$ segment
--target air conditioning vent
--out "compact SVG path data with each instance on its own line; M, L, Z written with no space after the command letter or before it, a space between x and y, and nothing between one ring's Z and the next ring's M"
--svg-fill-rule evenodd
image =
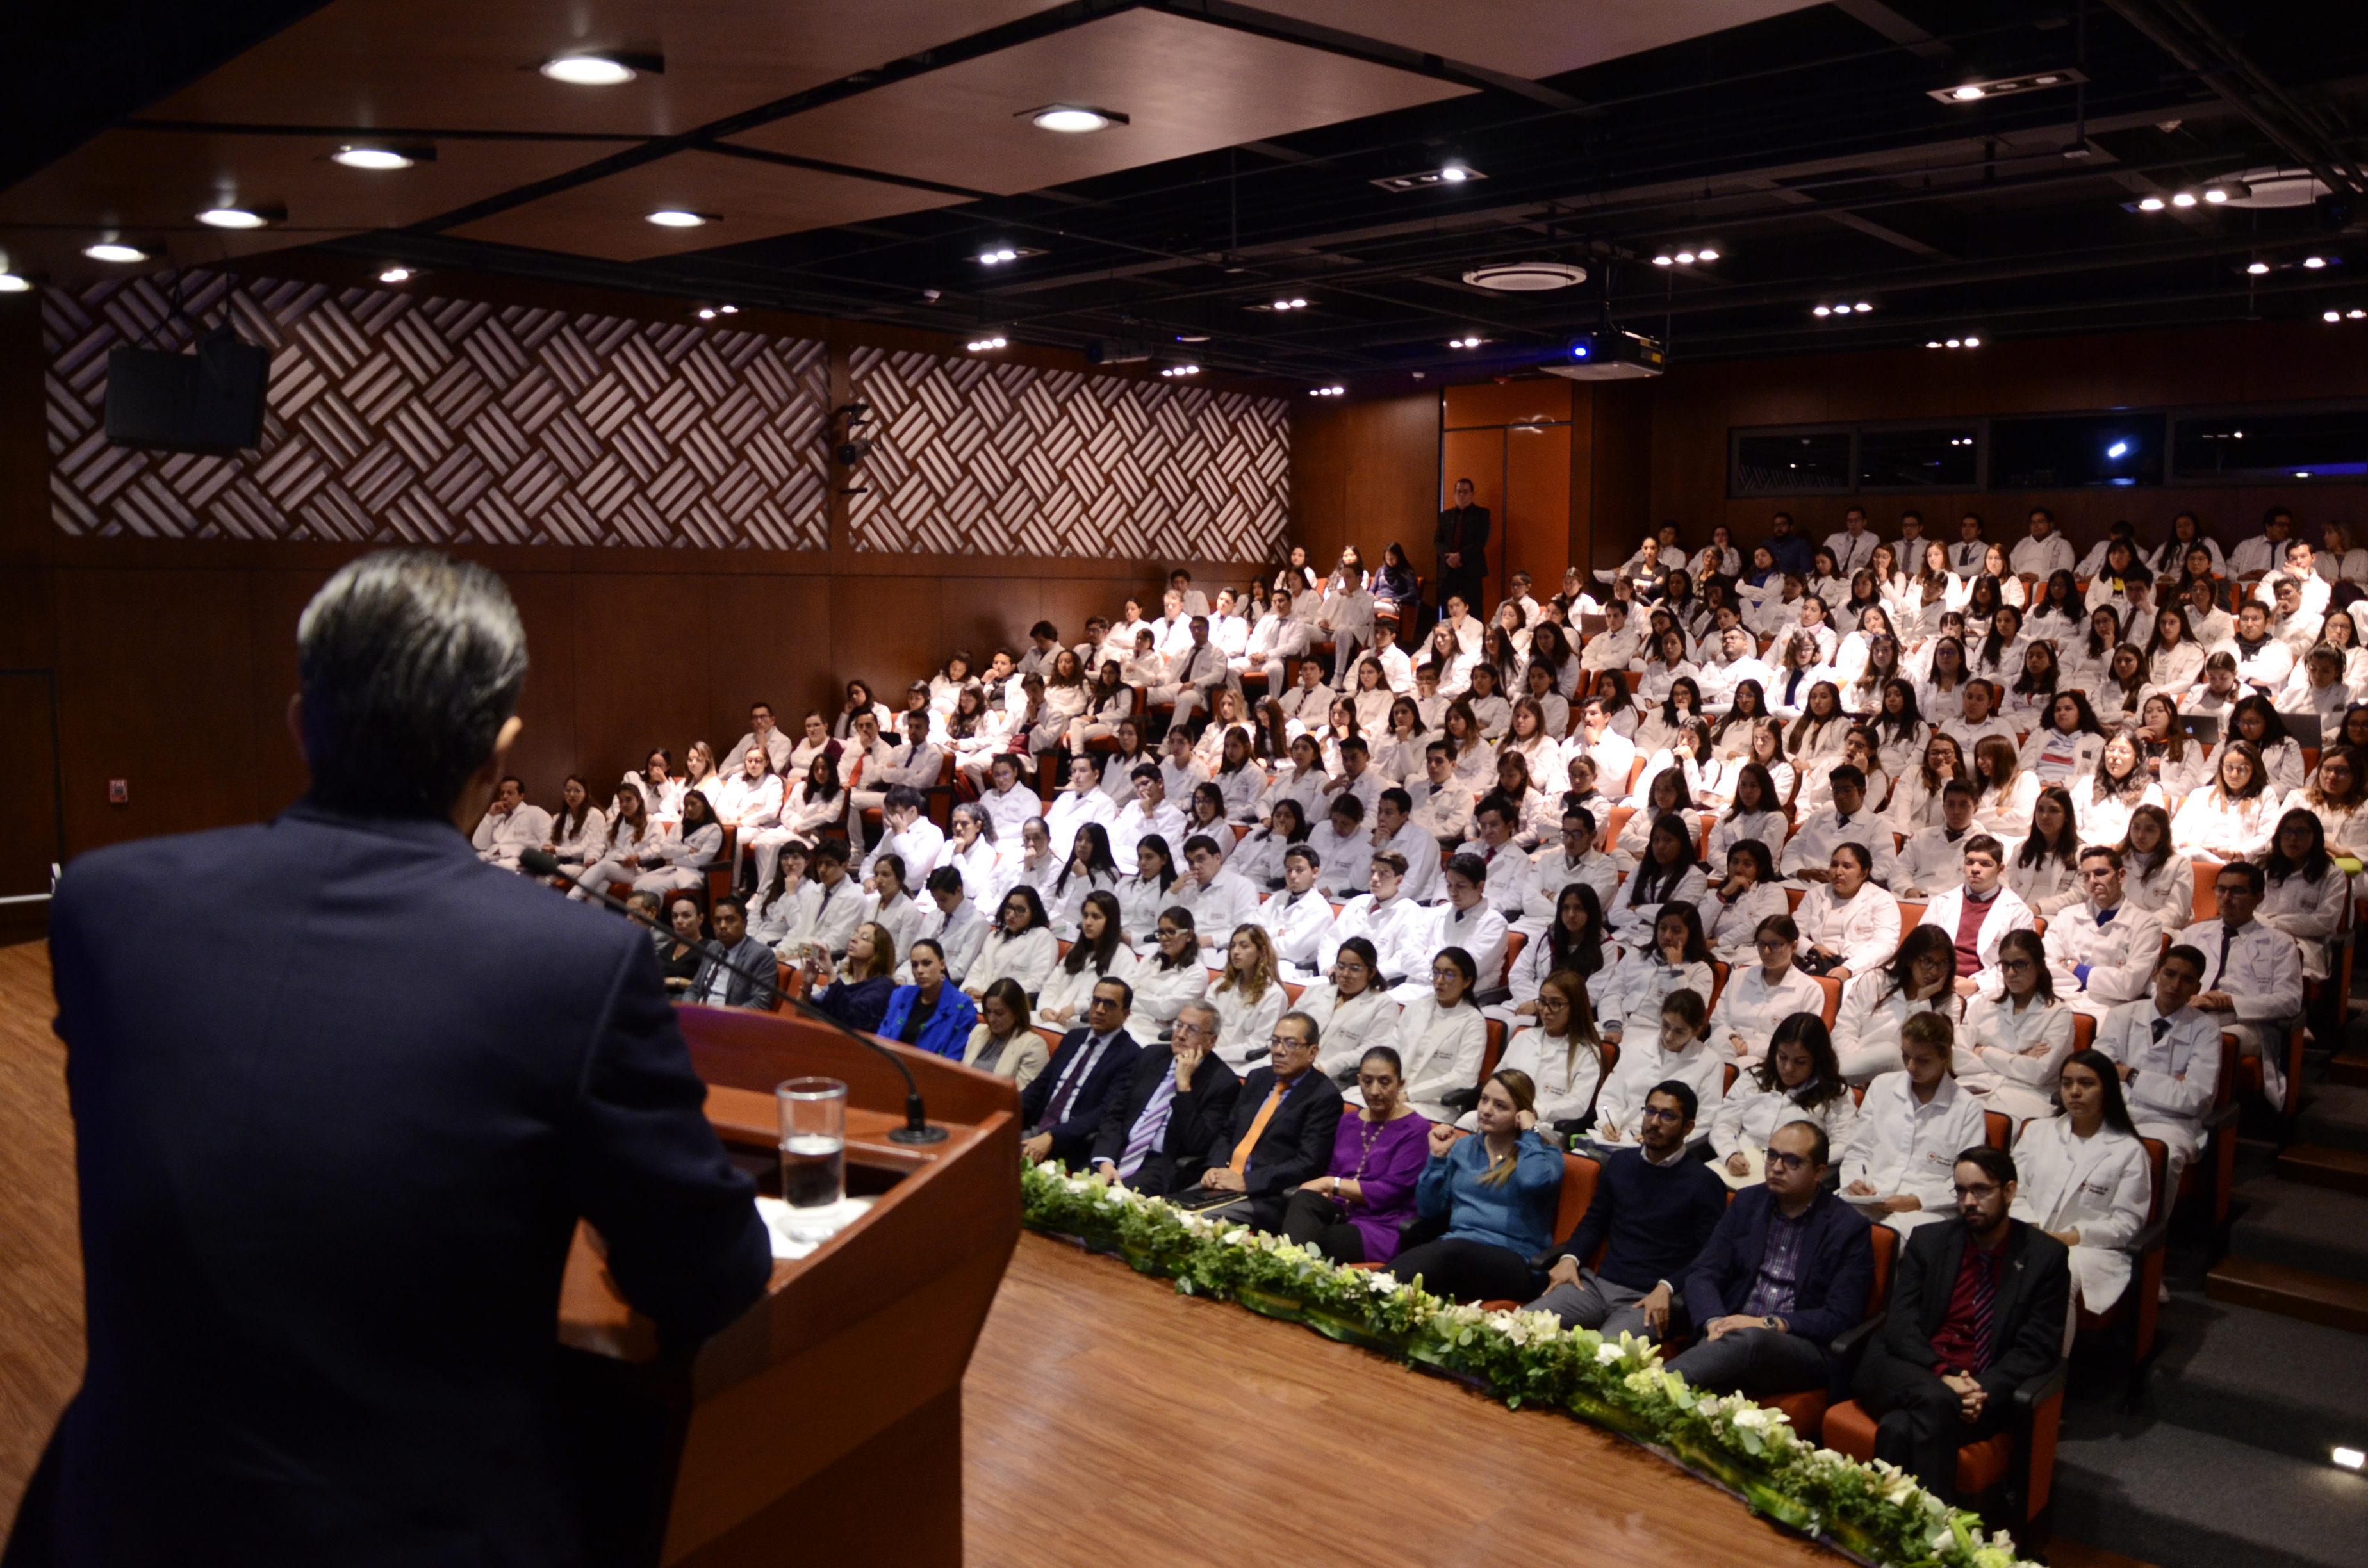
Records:
M1544 291L1572 287L1584 281L1588 275L1584 267L1551 262L1525 262L1484 267L1463 273L1463 281L1474 286L1501 291Z

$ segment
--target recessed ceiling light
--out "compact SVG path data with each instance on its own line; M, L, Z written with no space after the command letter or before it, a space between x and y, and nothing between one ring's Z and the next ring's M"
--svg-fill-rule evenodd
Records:
M1939 348L1944 346L1938 340L1928 340L1926 346L1928 349L1932 348Z
M551 79L570 85L594 86L620 85L633 80L638 74L634 68L620 60L598 54L579 54L554 58L544 62L540 68L541 73Z
M699 320L712 320L716 318L717 312L713 308L703 307L695 312Z
M0 271L0 293L21 293L28 290L32 286L28 280L14 273Z
M1459 184L1467 181L1471 176L1471 171L1460 165L1450 164L1440 170L1440 178L1443 183Z
M1161 376L1172 379L1191 376L1200 373L1201 368L1196 364L1184 364L1162 368L1160 372Z
M1675 257L1676 262L1680 265L1691 266L1697 260L1695 254L1690 251L1679 251Z
M1946 347L1950 348L1956 348L1962 347L1962 338L1951 338L1946 341Z
M1964 343L1966 347L1976 347L1980 346L1981 339L1977 336L1968 336L1964 339ZM1969 440L1966 444L1970 444Z
M332 154L332 161L349 168L374 171L392 171L413 167L420 160L410 153L393 148L355 145L341 147Z
M404 283L411 279L413 273L409 268L398 266L385 268L378 276L378 280L389 285Z
M2331 1455L2332 1460L2337 1466L2359 1471L2368 1460L2368 1455L2359 1449L2346 1446L2334 1447Z
M718 307L720 314L728 315L737 313L737 306L731 304L725 304Z
M1873 306L1867 301L1858 301L1854 307L1856 311L1861 313L1871 312Z
M2046 73L1974 81L1928 90L1927 96L1943 104L1966 105L2006 95L2045 89L2085 81L2085 75L2077 70L2060 68Z
M1706 263L1718 260L1721 253L1713 248L1702 247L1696 253L1697 260Z
M2327 264L2326 257L2312 256L2305 258L2302 264L2305 268L2315 270L2323 268Z
M1018 252L1008 246L981 253L977 257L978 262L986 265L995 265L1018 260Z
M683 210L666 209L647 213L645 221L657 226L678 229L688 229L702 226L712 221L709 215Z
M2203 201L2212 204L2221 204L2229 200L2229 193L2224 188L2217 187L2211 187L2204 189L2202 195Z
M1210 335L1205 333L1179 333L1175 335L1175 341L1181 343L1201 343L1210 341Z
M2174 194L2170 199L2172 206L2183 209L2191 208L2197 204L2197 197L2192 192L2183 190Z
M2332 309L2323 312L2322 320L2328 323L2336 323L2341 319L2340 312Z
M1813 315L1822 318L1830 316L1833 312L1830 307L1821 304L1813 309Z
M1657 267L1668 267L1673 265L1675 258L1668 254L1657 254L1652 259L1652 264Z
M1461 276L1465 283L1497 291L1544 291L1571 287L1587 280L1587 269L1574 265L1550 262L1519 262L1486 266L1466 271Z
M2257 260L2250 263L2247 268L2248 274L2256 276L2265 275L2271 271L2269 264Z
M1345 388L1340 385L1333 385L1311 389L1310 395L1317 397L1335 397L1345 395Z
M114 241L106 241L93 244L84 248L83 254L89 258L104 262L122 264L135 263L148 259L148 253L140 247Z
M1961 102L1969 102L1980 99L1987 96L1986 88L1978 85L1969 84L1953 88L1950 96L1955 100Z
M2346 319L2358 320L2368 316L2368 311L2355 308L2346 312Z
M1008 346L1006 338L997 335L969 341L966 345L967 351L979 352L1004 348Z
M2150 212L2163 210L2166 205L2164 199L2158 196L2150 195L2141 199L2137 204L2141 210Z
M243 208L225 206L200 210L196 216L199 222L213 228L235 231L254 230L267 226L269 220L260 213Z
M1128 116L1116 112L1081 105L1053 105L1024 112L1038 128L1066 134L1082 134L1099 131L1112 125L1129 124Z
M1458 162L1437 168L1423 169L1373 179L1368 182L1392 193L1404 193L1483 180L1487 177L1484 173L1463 163Z

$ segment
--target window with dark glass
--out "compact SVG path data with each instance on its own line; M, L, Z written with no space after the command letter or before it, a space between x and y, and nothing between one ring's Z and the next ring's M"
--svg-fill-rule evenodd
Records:
M1859 433L1856 483L1861 489L1950 490L1974 488L1978 479L1978 427L1968 425L1904 429L1865 427Z
M2368 473L2368 410L2354 409L2259 415L2241 413L2174 418L2170 476L2177 481L2282 481L2338 478L2356 480Z
M2153 485L2162 483L2164 416L2158 413L2088 415L1991 420L1988 485L1991 490L2014 490Z
M1851 433L1845 431L1737 435L1736 438L1732 490L1736 495L1849 490L1851 484Z

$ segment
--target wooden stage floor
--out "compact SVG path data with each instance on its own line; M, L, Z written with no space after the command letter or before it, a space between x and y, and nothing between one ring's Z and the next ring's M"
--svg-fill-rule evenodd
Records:
M1647 1565L1832 1563L1841 1559L1751 1517L1742 1506L1630 1446L1554 1414L1511 1412L1462 1389L1232 1306L1183 1298L1115 1263L1031 1234L1023 1237L964 1383L968 1560L981 1568L1291 1562L1297 1568L1577 1562ZM69 1124L43 946L0 948L0 1290L9 1306L0 1335L0 1519L6 1519L81 1368L81 1290Z

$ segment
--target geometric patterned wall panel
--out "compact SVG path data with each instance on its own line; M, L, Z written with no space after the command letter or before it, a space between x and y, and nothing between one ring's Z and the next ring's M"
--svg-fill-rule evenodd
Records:
M1282 534L1289 506L1288 403L1169 382L1131 381L962 358L857 347L849 351L850 392L872 409L874 449L853 482L867 491L849 499L848 519L854 548L873 551L1253 562L1269 558Z
M431 297L187 271L175 279L132 278L74 293L44 291L54 525L76 536L793 550L826 549L827 347L817 341ZM183 349L226 312L246 339L273 350L261 449L215 459L109 446L102 426L108 351L121 344Z

